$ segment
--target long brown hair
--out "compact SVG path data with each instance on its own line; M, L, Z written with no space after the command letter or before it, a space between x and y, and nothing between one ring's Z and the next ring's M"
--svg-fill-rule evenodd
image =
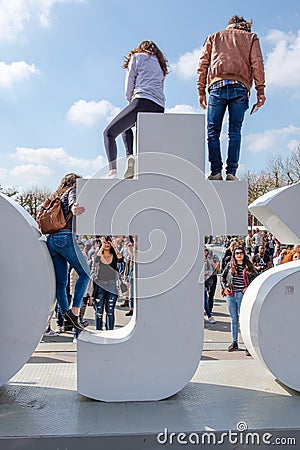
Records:
M129 52L128 56L125 59L125 61L122 67L127 68L129 64L131 57L136 53L147 53L147 54L156 56L157 58L164 75L168 75L168 62L167 60L161 51L154 42L149 40L145 40L140 43L138 47Z
M238 265L237 261L235 257L235 251L238 250L243 252L244 256L243 261L243 265L248 275L254 274L258 274L253 264L248 257L245 251L244 247L238 245L233 249L231 263L230 261L231 267L231 271L234 276L238 275Z
M293 261L293 256L296 254L298 254L300 258L300 250L299 248L295 248L297 249L294 249L288 252L283 259L281 263L281 264L286 263L292 261Z
M68 173L70 174L66 174L62 179L60 184L58 188L53 195L54 196L58 196L62 195L65 191L73 187L76 187L76 181L78 178L82 178L82 176L74 173Z

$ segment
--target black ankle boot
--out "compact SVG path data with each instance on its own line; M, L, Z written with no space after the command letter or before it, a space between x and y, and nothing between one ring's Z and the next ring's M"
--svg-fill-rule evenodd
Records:
M64 314L64 319L75 328L80 331L84 330L84 328L79 322L79 318L73 313L71 309Z

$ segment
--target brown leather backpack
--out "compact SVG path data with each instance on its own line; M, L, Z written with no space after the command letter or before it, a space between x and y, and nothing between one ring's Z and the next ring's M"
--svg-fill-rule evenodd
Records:
M45 234L49 234L54 233L64 228L69 220L72 216L72 213L69 213L67 217L64 216L61 199L59 196L52 198L47 198L43 203L37 215L36 220L42 233Z

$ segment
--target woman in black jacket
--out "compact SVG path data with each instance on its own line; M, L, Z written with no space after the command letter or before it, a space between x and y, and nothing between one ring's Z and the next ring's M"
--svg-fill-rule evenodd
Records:
M233 249L232 259L227 264L221 276L222 295L226 297L226 301L231 320L231 331L233 340L231 344L228 348L228 352L238 350L238 338L239 316L240 308L243 296L251 281L257 276L257 272L252 263L246 254L245 250L242 246L238 246Z

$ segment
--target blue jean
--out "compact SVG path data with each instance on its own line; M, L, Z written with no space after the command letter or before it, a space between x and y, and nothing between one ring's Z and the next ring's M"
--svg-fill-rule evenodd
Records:
M75 240L71 230L61 230L57 232L49 235L47 239L47 245L53 261L56 279L56 298L62 315L69 310L69 305L67 292L68 278L68 265L75 269L78 275L78 279L75 286L73 301L73 307L80 307L90 278L90 271L86 260L80 248Z
M210 318L212 316L211 311L209 305L209 298L208 293L206 289L204 289L204 308L208 318Z
M106 330L113 330L115 321L115 307L117 299L118 298L116 281L112 280L113 281L101 281L101 286L98 286L94 300L94 304L96 320L96 330L102 330L103 324L103 313L105 307L106 317Z
M231 320L231 327L232 339L234 342L238 342L239 317L241 302L242 302L243 294L242 292L234 292L233 296L232 297L228 296L226 297L226 301Z
M241 142L241 129L245 112L249 108L248 90L239 84L234 84L218 88L212 88L210 92L207 113L207 130L208 140L209 160L211 164L211 173L214 175L221 173L223 164L222 161L220 145L220 136L224 114L228 106L229 117L228 136L229 140L228 145L228 152L226 172L235 176L238 166Z

